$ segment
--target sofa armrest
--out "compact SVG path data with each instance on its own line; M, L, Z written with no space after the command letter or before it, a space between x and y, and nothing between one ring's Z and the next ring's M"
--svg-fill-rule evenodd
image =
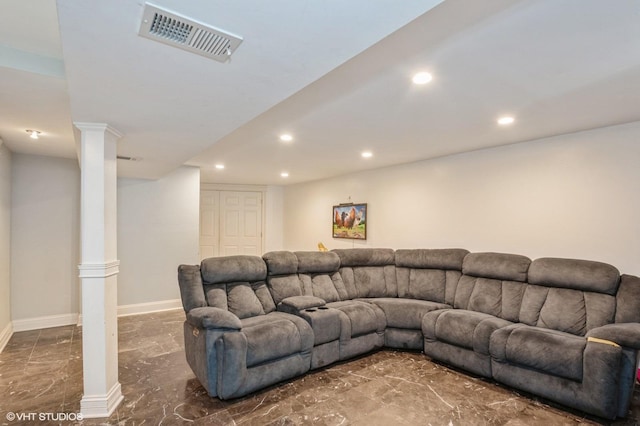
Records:
M640 350L640 323L616 323L606 325L590 330L586 335L587 338L595 338L613 342L621 346Z
M187 314L187 322L192 325L198 328L209 329L223 329L240 330L242 326L240 319L232 313L223 309L214 307L198 307L190 310Z
M279 311L293 314L297 314L301 310L323 306L327 303L323 299L313 296L293 296L284 299L278 304L277 309Z

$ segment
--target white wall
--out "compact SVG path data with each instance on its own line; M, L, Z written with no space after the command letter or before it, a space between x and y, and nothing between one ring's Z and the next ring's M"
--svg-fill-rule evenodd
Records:
M318 240L330 248L361 246L401 248L463 247L472 251L494 251L523 254L532 258L551 256L598 260L616 265L623 273L640 274L640 144L640 122L627 124L435 159L286 187L284 194L284 247L290 250L315 250ZM365 243L331 238L331 206L346 201L350 195L354 202L368 202L368 239Z
M11 213L11 153L3 144L0 139L0 350L2 350L2 333L9 325L11 321L10 290L10 259L11 223L10 219Z
M79 308L79 283L77 266L79 259L79 218L80 172L76 160L27 155L13 154L12 159L11 245L11 308L13 321L37 317L77 313Z
M165 177L155 181L132 179L118 179L118 257L120 261L120 272L118 276L118 305L128 305L175 299L180 297L177 279L177 269L180 264L199 264L198 254L199 246L199 201L200 179L199 169L191 167L182 167Z

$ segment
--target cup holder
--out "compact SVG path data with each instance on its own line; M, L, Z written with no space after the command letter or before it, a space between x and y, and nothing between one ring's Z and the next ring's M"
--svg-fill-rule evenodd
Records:
M309 309L305 309L306 312L315 312L316 310L315 308L311 308Z
M328 310L329 308L325 306L322 306L317 308L320 310Z

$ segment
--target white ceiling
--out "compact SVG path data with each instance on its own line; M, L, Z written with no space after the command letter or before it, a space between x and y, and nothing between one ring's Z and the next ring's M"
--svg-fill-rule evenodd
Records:
M156 0L155 4L242 36L244 40L229 62L224 64L137 36L144 2L127 0L94 1L58 0L57 11L53 0L0 0L0 136L12 151L74 158L75 146L72 122L106 122L124 134L118 146L119 155L143 158L137 162L119 162L120 176L158 178L184 164L201 167L204 182L256 184L290 184L361 170L632 121L640 120L640 0L531 0L511 1L441 0L261 1ZM411 76L422 69L431 72L435 79L424 87L411 84ZM499 127L495 119L505 114L516 116L515 124ZM26 128L44 131L39 142L28 139ZM277 136L284 131L294 134L294 142L282 143ZM361 159L362 150L373 151L373 158ZM215 163L225 163L224 171L213 169ZM285 169L291 175L284 179L279 176Z

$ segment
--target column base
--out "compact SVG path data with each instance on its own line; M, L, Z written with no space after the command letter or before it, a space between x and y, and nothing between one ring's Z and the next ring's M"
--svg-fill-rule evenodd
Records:
M119 382L117 382L106 395L85 395L84 394L80 402L82 418L102 418L109 417L115 410L124 398L121 391L121 386Z

